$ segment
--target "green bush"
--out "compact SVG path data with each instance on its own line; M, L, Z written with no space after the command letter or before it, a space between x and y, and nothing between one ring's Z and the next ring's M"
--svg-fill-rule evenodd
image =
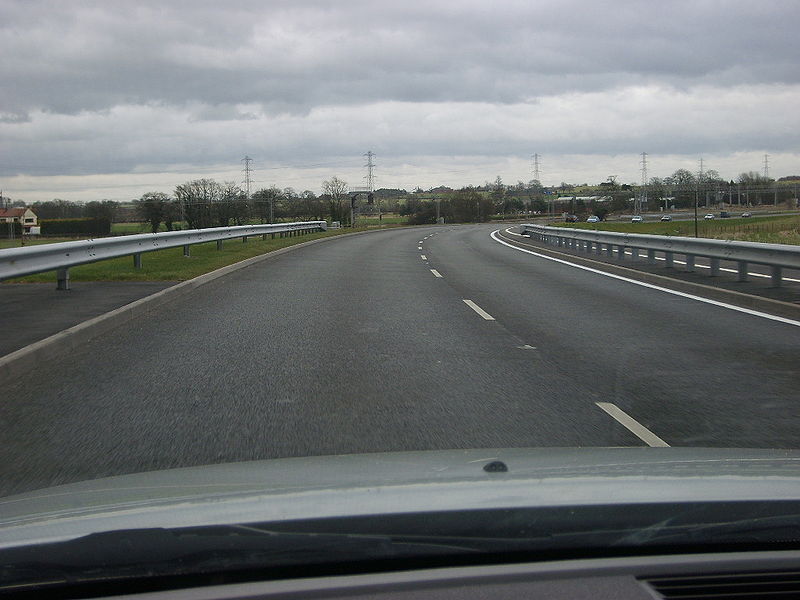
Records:
M98 236L109 235L111 231L111 223L108 219L92 218L75 218L71 219L49 219L40 221L42 235L49 235L68 236L72 235L81 236L85 235L90 236Z
M22 224L18 222L12 222L11 225L13 229L13 237L18 238L22 233ZM9 223L0 223L0 238L8 236L9 233Z

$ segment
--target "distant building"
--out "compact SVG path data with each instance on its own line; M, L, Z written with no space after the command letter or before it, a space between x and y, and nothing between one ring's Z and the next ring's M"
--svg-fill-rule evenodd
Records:
M595 202L606 202L611 200L611 196L560 196L554 201L560 202L582 201L586 203Z
M36 227L38 222L37 216L35 214L30 208L22 207L20 208L0 208L0 223L21 223L22 225L23 233L30 233L31 227Z

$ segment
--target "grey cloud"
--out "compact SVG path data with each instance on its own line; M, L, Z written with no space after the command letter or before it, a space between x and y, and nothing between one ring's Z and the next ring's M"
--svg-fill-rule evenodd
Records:
M796 83L800 78L794 59L799 55L794 26L800 14L798 3L777 1L764 5L741 2L719 3L696 1L666 2L505 2L496 6L483 2L328 3L250 2L222 5L216 2L110 2L101 9L95 3L4 2L0 38L5 60L0 73L6 83L1 97L4 110L21 112L36 108L70 114L125 104L156 102L179 105L195 102L214 104L260 103L269 111L303 112L316 105L390 100L519 102L534 97L572 91L608 89L641 81L656 81L672 85L763 83Z

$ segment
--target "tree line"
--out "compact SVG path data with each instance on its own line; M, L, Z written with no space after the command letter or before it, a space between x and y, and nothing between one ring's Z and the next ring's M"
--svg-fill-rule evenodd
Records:
M596 186L567 184L545 187L537 179L506 186L500 177L481 186L469 186L456 190L443 186L425 192L419 188L410 193L402 189L377 189L374 196L383 209L406 216L411 224L434 223L438 216L448 222L482 222L494 215L511 215L559 211L604 213L629 211L634 197L640 202L642 210L692 207L696 199L702 206L727 202L749 205L784 202L796 196L800 176L784 177L777 181L755 172L743 172L734 180L726 181L714 170L706 170L701 174L679 169L665 177L651 177L645 185L619 183L613 175ZM280 188L275 185L260 189L248 196L241 187L231 182L218 182L213 179L197 179L177 186L172 194L149 191L133 202L133 210L110 200L81 203L58 199L33 203L29 206L41 220L60 219L91 219L109 222L135 219L147 222L152 231L158 231L163 223L168 231L179 227L200 228L246 224L254 221L265 223L287 220L330 220L350 224L351 212L350 193L346 182L335 176L323 183L320 196L309 190L298 192L290 187ZM576 196L568 208L556 203L555 198ZM581 195L599 195L602 202L580 200ZM375 212L375 207L364 205L362 200L359 213ZM24 202L9 202L13 206L25 206Z
M177 186L172 195L161 192L147 192L134 202L138 217L149 224L152 231L157 232L163 222L168 231L174 229L178 223L184 223L191 229L243 225L256 220L261 223L270 223L286 219L300 221L323 220L332 214L331 209L338 199L326 194L319 196L308 190L299 193L289 187L281 189L276 186L261 189L248 196L242 188L231 182L220 183L212 179L198 179ZM323 189L329 189L346 197L347 184L335 177L323 184Z

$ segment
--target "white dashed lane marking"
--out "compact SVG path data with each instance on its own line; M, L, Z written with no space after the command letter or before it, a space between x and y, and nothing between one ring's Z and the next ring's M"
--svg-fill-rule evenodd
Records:
M466 304L485 320L496 320L490 314L485 311L474 302L468 299L463 299L463 302Z
M632 433L651 447L670 447L666 442L612 403L600 402L595 402L596 405L625 427Z

